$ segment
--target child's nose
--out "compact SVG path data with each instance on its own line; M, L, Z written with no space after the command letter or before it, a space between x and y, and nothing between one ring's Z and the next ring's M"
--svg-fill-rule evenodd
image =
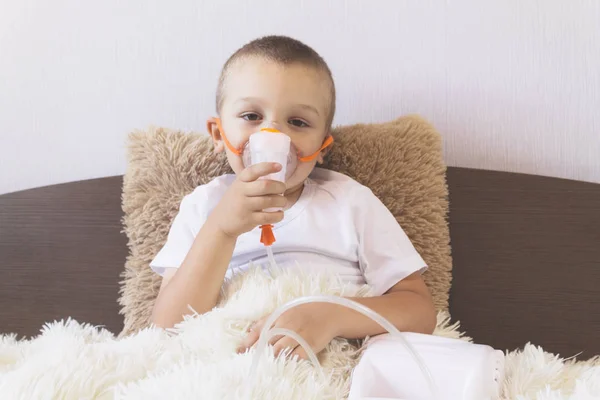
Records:
M277 130L278 131L283 132L281 124L280 125L277 121L269 120L267 121L266 121L262 124L261 129L273 130Z

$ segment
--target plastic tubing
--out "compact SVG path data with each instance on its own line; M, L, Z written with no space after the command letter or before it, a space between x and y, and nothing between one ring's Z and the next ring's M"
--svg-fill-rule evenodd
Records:
M303 347L311 361L316 365L320 365L315 354L305 340L299 341L300 336L294 332L286 329L276 328L270 328L273 324L282 314L290 309L303 304L315 302L320 303L328 303L340 305L354 310L372 319L385 329L402 343L414 360L417 365L420 369L428 384L433 400L438 399L438 391L434 380L430 372L422 358L416 351L412 345L406 340L401 332L390 322L379 314L364 305L343 297L318 295L301 297L291 301L277 308L269 317L265 322L260 334L256 347L256 351L252 360L247 390L248 399L250 398L255 381L256 373L261 356L270 339L276 335L288 335L293 338ZM324 374L321 367L321 377L324 378ZM269 334L269 331L274 331L275 333ZM267 251L271 250L267 246Z
M277 268L277 264L276 264L271 246L265 246L266 248L269 263L272 268Z

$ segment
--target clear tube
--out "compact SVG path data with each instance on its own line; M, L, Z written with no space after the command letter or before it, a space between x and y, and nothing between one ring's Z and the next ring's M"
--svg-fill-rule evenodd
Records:
M265 246L266 248L269 263L271 267L272 268L276 269L277 268L277 264L276 264L271 246Z
M272 335L268 334L274 322L285 312L292 308L303 304L315 302L337 304L354 310L372 319L388 331L391 335L400 340L411 355L428 383L430 391L434 400L438 398L438 391L431 373L423 360L410 343L406 340L402 334L393 324L376 312L361 304L346 298L333 296L306 296L291 301L277 308L269 317L266 321L260 333L251 367L247 390L248 397L250 396L254 385L256 372L260 358ZM305 341L301 342L297 341L304 349L313 363L319 364L315 354ZM269 246L266 251L270 251Z

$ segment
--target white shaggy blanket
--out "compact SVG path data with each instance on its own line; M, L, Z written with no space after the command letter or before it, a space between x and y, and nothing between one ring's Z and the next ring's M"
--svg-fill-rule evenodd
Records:
M18 342L14 336L0 336L0 399L246 399L246 390L253 353L238 355L235 350L250 322L274 310L277 306L303 295L325 294L349 296L368 294L368 288L341 284L337 279L323 276L301 276L284 271L270 272L254 270L225 283L221 305L209 314L188 318L177 327L177 335L156 329L148 329L130 337L118 339L105 330L71 320L46 324L37 338ZM525 400L600 399L600 361L595 360L584 363L564 360L528 344L524 349L507 354L503 399ZM251 399L341 399L347 396L350 384L350 373L360 354L359 348L346 340L336 340L319 356L329 378L324 383L310 362L275 358L267 350L262 357ZM449 337L468 339L460 334L456 324L450 325L445 315L439 315L436 334Z

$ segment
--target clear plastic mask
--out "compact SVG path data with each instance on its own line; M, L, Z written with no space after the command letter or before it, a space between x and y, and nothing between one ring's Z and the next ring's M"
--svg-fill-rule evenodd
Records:
M282 165L282 170L277 173L269 175L267 179L271 179L285 182L296 170L298 163L298 153L289 136L275 130L262 130L251 135L248 141L243 148L242 153L242 160L245 168L246 167L263 162L276 162Z

